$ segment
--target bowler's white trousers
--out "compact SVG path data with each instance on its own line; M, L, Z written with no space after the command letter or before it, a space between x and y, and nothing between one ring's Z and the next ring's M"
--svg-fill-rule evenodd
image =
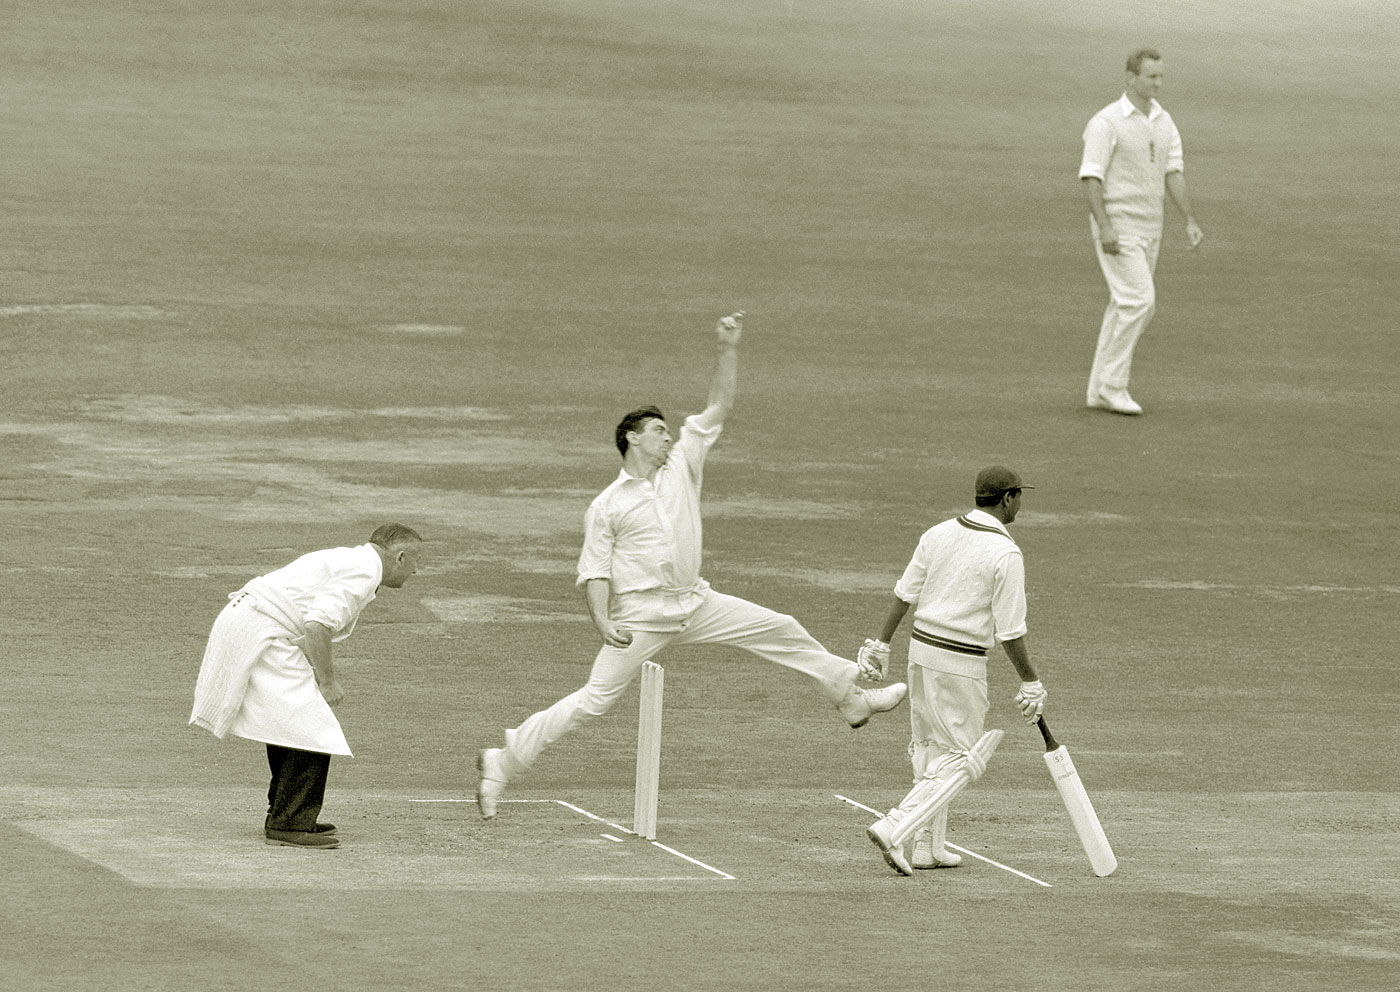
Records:
M1127 234L1120 235L1118 254L1111 255L1104 252L1095 229L1094 242L1097 258L1110 292L1110 299L1104 313L1088 384L1088 403L1094 404L1101 387L1126 388L1129 382L1134 349L1138 340L1146 329L1155 311L1154 275L1161 238Z
M510 779L532 766L544 748L587 721L605 714L618 700L645 663L669 645L714 645L736 647L816 678L831 701L837 704L853 686L858 669L854 662L832 655L793 618L734 596L707 590L701 603L678 629L662 631L634 630L632 642L627 648L602 647L595 659L588 681L583 687L527 719L517 728L506 731L506 746L503 753L502 771Z

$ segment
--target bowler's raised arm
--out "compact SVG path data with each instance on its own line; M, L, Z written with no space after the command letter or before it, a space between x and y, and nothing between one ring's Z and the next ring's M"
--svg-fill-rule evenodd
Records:
M737 390L737 368L738 362L737 347L742 334L744 313L739 311L721 319L716 326L719 353L711 383L707 406L697 417L700 428L708 430L720 426L732 408Z

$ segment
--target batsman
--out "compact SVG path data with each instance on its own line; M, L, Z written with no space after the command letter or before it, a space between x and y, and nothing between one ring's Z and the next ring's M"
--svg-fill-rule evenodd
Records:
M877 638L866 639L857 660L869 678L883 678L890 654L890 642L910 607L915 611L908 652L908 679L912 738L910 748L915 784L898 806L866 831L888 865L907 877L915 870L957 866L962 858L945 847L948 804L964 788L981 777L1003 731L983 731L988 710L987 652L998 641L1022 681L1015 700L1026 721L1033 723L1043 711L1047 694L1031 663L1026 643L1026 606L1022 552L1007 530L1018 514L1025 486L1017 472L996 464L980 470L975 483L975 509L926 530L894 591L895 598Z

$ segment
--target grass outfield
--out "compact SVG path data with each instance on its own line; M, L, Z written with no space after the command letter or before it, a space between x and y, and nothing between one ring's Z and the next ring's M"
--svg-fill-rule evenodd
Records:
M1034 990L1390 988L1397 964L1396 705L1387 653L1396 631L1396 226L1388 169L1400 143L1380 91L1398 18L1386 3L1232 4L1229 13L1138 3L677 2L111 3L61 0L12 15L0 37L6 236L0 240L0 627L6 642L0 721L0 967L14 990L238 989L303 968L333 989L845 988ZM1046 888L981 861L904 880L883 866L842 794L879 809L899 798L907 777L905 711L851 733L799 677L716 649L668 653L660 840L728 878L611 830L629 818L636 698L552 748L489 825L470 808L474 750L579 684L597 643L572 582L584 506L616 473L608 433L621 411L653 400L675 415L704 404L715 316L748 310L738 405L706 471L707 577L719 588L795 614L832 649L849 653L871 632L920 531L965 507L976 468L1004 460L1036 486L1013 530L1027 555L1032 650L1051 692L1050 713L1094 797L1123 867L1105 881L1090 875L1041 764L1039 738L1015 719L1010 665L992 659L992 724L1009 731L986 777L955 809L949 839L1049 884ZM226 592L304 550L354 542L389 517L415 524L432 540L430 563L405 591L383 593L337 658L350 694L339 712L357 757L334 762L326 810L346 844L324 858L260 845L260 749L185 727L199 652ZM1083 382L1104 297L1074 177L1083 122L1119 91L1121 58L1142 43L1161 47L1206 247L1192 254L1171 215L1158 272L1159 312L1136 358L1137 421L1082 410Z

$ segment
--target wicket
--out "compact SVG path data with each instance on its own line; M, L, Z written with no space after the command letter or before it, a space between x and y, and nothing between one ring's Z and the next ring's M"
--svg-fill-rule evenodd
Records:
M648 840L655 840L658 803L664 671L660 665L649 661L642 665L635 793L634 798L634 833Z

